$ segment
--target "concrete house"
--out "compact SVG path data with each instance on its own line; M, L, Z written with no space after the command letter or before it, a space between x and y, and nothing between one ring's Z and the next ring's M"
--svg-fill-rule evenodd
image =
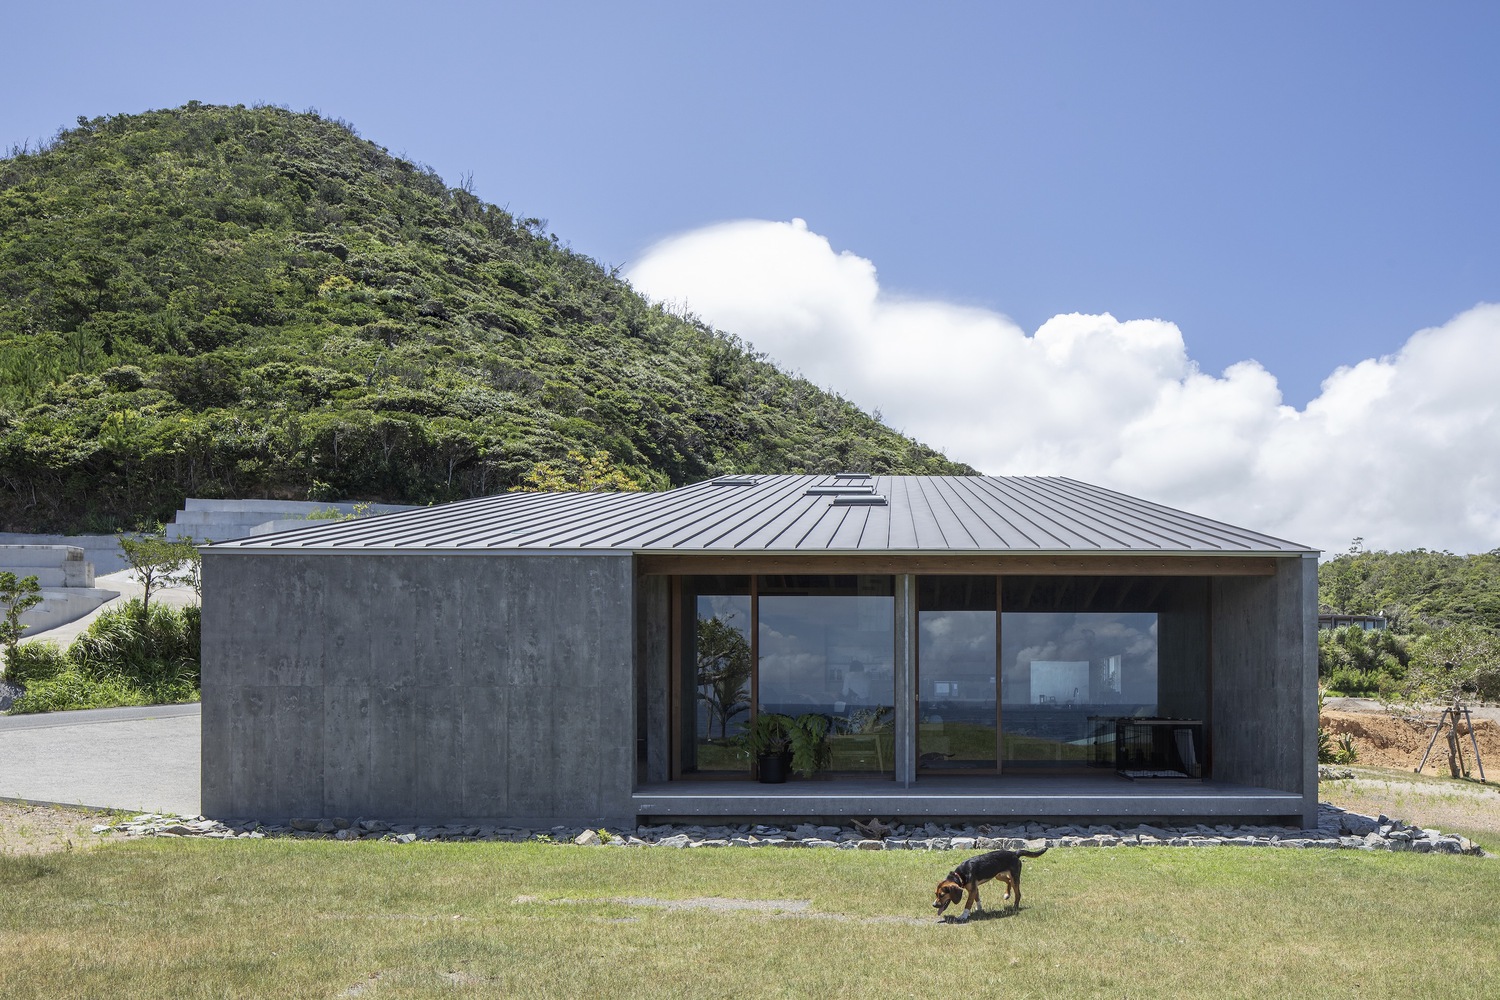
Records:
M655 494L510 494L215 544L203 550L202 808L213 817L333 816L495 821L531 825L728 817L914 817L1277 820L1316 822L1316 551L1065 478L820 476L733 476ZM829 725L829 767L815 777L766 785L736 738L759 712L820 715Z

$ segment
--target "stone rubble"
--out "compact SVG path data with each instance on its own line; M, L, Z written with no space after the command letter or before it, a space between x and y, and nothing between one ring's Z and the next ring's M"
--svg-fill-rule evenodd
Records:
M659 847L681 849L708 849L732 846L858 850L1033 850L1049 848L1187 847L1191 848L1252 847L1377 850L1477 856L1486 852L1466 838L1416 826L1385 816L1369 817L1322 803L1317 828L1233 825L1167 827L1142 823L1125 828L1090 824L1051 826L1036 823L941 825L934 823L881 825L887 835L876 840L853 828L805 823L786 829L770 824L714 825L642 825L633 829L562 827L541 831L518 827L463 824L433 825L404 824L359 818L294 818L283 824L225 824L202 817L146 813L115 825L95 825L92 833L144 837L232 839L290 838L376 841L405 844L421 841L545 842L607 848Z

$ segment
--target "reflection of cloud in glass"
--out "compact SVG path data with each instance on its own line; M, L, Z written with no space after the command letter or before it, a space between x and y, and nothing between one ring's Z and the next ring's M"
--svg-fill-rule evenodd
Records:
M750 598L746 595L704 595L697 598L697 617L702 620L717 618L739 631L748 639L750 632Z
M987 665L992 671L995 655L995 626L994 613L986 611L960 611L956 612L921 612L919 619L921 655L925 664L946 664Z
M1107 685L1102 676L1095 694L1103 699L1116 697L1128 703L1155 704L1157 700L1157 615L1145 613L1100 614L1004 613L1002 620L1002 638L1004 650L1004 701L1030 701L1031 665L1034 661L1088 661L1102 668L1111 656L1121 656L1121 671L1118 688L1112 678Z
M829 711L837 704L890 704L894 695L894 633L892 623L893 598L846 596L772 596L761 597L759 632L759 694L762 705ZM872 621L880 621L880 628L859 627Z

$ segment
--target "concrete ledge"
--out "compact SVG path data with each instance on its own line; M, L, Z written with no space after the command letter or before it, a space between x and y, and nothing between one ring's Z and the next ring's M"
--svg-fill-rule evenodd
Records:
M42 602L23 613L20 620L27 630L27 636L48 631L83 617L121 594L117 591L97 588L68 587L64 588L43 588L41 592Z
M1213 782L1156 783L1148 785L1107 777L932 779L903 789L891 781L850 779L805 781L774 785L745 782L674 782L642 787L631 796L638 816L648 817L945 817L1034 819L1115 817L1136 820L1155 818L1281 818L1301 815L1304 797L1296 793Z
M0 532L0 546L25 545L78 547L82 552L82 558L94 568L94 572L105 574L115 572L127 566L120 551L117 534L70 535ZM85 585L92 586L92 580Z
M84 548L76 545L21 543L17 544L0 544L0 569L13 572L20 577L36 575L41 587L92 587L94 582L94 568L85 558Z

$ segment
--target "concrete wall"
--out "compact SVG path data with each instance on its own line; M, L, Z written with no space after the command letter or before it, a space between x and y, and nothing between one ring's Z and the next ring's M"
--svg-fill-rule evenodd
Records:
M1215 578L1211 596L1213 777L1221 780L1303 794L1303 821L1315 825L1317 810L1316 728L1316 655L1317 563L1315 555L1278 560L1275 576Z
M1210 712L1209 695L1210 672L1208 631L1209 581L1205 578L1181 578L1173 581L1163 592L1158 610L1158 713L1164 717L1208 720Z
M633 560L630 556L263 554L207 551L203 563L202 801L205 814L215 817L378 817L390 819L489 819L529 825L631 821L635 761Z
M183 507L166 526L166 536L173 539L187 537L200 541L224 541L265 533L256 529L271 522L291 522L274 530L288 530L320 522L305 520L309 515L334 510L343 515L355 514L357 507L363 507L367 516L398 512L415 508L403 505L373 504L364 505L351 501L329 502L252 499L210 499L188 498Z
M83 550L83 558L92 565L94 573L107 575L129 567L119 548L118 536L114 534L70 535L0 532L0 545L57 545L76 546Z

